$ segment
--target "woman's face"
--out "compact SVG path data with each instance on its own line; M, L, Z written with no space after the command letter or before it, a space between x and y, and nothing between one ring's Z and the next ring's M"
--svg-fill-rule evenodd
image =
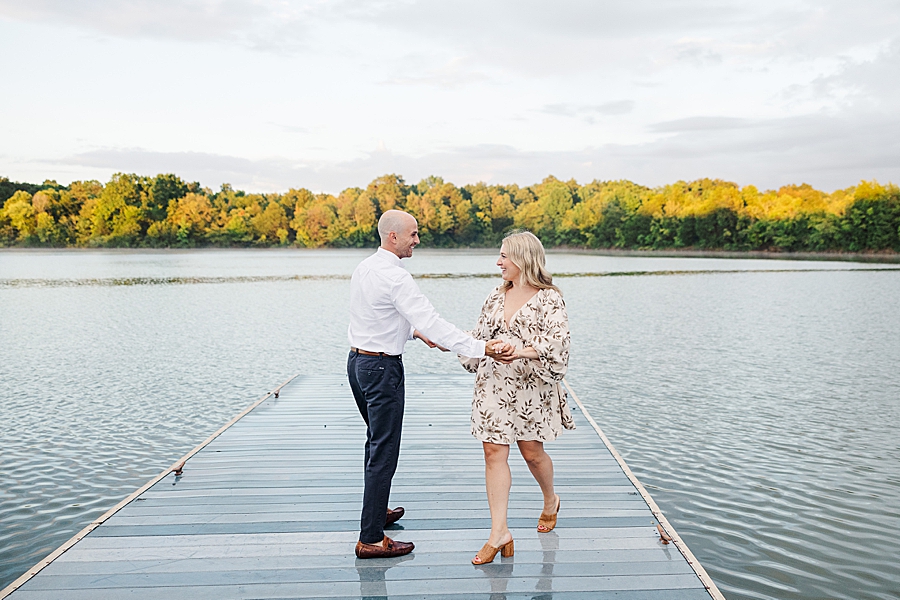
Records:
M500 267L502 279L505 281L509 281L515 283L519 282L520 270L508 257L506 253L506 248L505 244L501 246L500 255L496 264Z

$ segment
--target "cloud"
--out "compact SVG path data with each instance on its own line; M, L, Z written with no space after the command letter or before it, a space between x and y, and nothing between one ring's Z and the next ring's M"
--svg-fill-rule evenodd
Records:
M475 0L446 0L440 3L421 0L340 0L329 2L310 0L82 0L75 2L68 0L0 0L0 15L16 19L44 22L60 22L117 36L143 35L182 39L228 37L240 32L249 32L262 20L271 24L314 20L321 23L363 22L431 37L437 36L470 40L486 33L506 37L510 35L545 35L592 38L613 36L618 37L669 30L673 28L708 29L746 22L757 11L742 4L720 0L694 0L660 3L655 0L634 0L628 3L599 3L592 0L570 0L549 4L540 0L497 0L487 3ZM286 27L280 33L290 35Z
M723 63L723 55L710 47L714 44L709 40L680 40L675 45L675 52L677 60L691 63L697 66L712 65Z
M267 123L281 131L286 133L297 134L307 134L312 131L309 127L290 125L282 124L274 122Z
M857 60L845 59L842 68L833 74L816 78L811 84L802 88L795 88L799 95L818 96L827 96L849 105L860 105L877 106L894 111L900 102L900 79L897 75L900 71L900 37L896 37L891 40L870 60Z
M649 130L653 132L666 133L676 132L726 130L750 126L751 122L749 119L728 117L700 116L655 123L649 126Z
M124 39L146 38L201 43L224 43L281 55L304 54L323 64L340 59L373 65L374 80L382 84L424 86L451 89L484 82L500 85L525 78L554 81L565 89L576 75L616 86L626 86L638 76L651 86L658 75L692 69L728 68L762 69L787 63L805 64L879 42L900 27L895 0L863 0L850 4L829 0L817 3L764 0L752 3L734 0L634 0L627 2L516 0L446 0L439 2L423 0L83 0L0 0L0 18L41 23L54 23ZM397 52L401 48L419 59L398 68Z
M769 189L792 183L807 183L826 190L848 187L864 179L900 182L900 114L866 111L837 116L823 114L774 119L745 120L716 117L686 119L674 124L659 124L661 131L674 134L643 144L610 144L568 151L527 151L499 143L455 147L417 156L398 154L382 147L355 159L344 161L300 161L277 158L255 160L205 153L184 152L170 153L133 149L97 150L54 161L57 166L76 166L151 174L168 172L215 187L224 182L249 191L282 191L292 187L306 187L316 191L338 192L348 187L363 186L384 173L398 173L412 183L434 174L460 185L475 182L532 184L551 174L564 179L574 178L584 183L595 179L626 179L652 186L705 177L719 178Z
M413 66L410 70L413 74L396 75L381 82L390 85L430 85L448 89L460 88L479 82L487 81L491 79L487 74L474 68L470 65L471 61L465 57L454 57L442 65L436 68L425 67L421 64Z
M635 106L634 100L619 100L593 105L581 105L566 103L546 104L540 111L552 115L571 117L591 118L595 115L609 116L625 114L631 112Z
M0 0L0 16L24 21L57 23L99 32L116 37L146 37L185 40L185 41L235 39L260 19L272 13L273 5L266 6L266 2L249 2L242 0L80 0L76 2L68 0L31 0L24 2L13 0Z
M484 2L479 0L411 1L403 0L371 3L366 0L352 0L337 4L336 12L376 21L382 25L409 31L418 31L427 35L451 36L463 40L499 38L507 39L511 35L523 36L530 40L534 34L556 38L595 38L621 37L681 29L707 29L745 22L755 11L740 3L715 0L694 0L661 3L655 0L633 0L627 3L599 2L592 0L567 0L550 4L541 0L499 0ZM360 6L369 6L370 10L360 10Z
M219 80L199 85L195 100L137 106L123 127L119 96L81 81L67 85L70 98L90 98L99 108L91 125L79 128L75 121L41 134L28 124L14 130L12 123L39 123L59 107L44 94L27 104L8 94L3 108L16 117L5 128L18 152L5 163L21 165L31 151L34 165L51 148L113 147L80 153L53 162L60 170L170 172L206 183L230 182L247 189L276 190L299 185L331 191L365 183L386 172L399 172L413 180L436 173L459 183L478 181L533 183L549 173L583 180L626 177L650 185L704 176L721 177L764 187L803 181L825 188L844 187L866 177L899 181L900 37L900 13L895 0L798 2L707 0L610 2L514 0L475 1L371 0L0 0L0 18L10 31L38 32L11 22L55 23L107 36L220 44L214 50L176 45L119 44L132 63L166 54L188 57L183 75L219 68L238 93L212 94ZM23 55L10 63L29 90L72 70L43 59L64 54L61 43L80 44L84 35L53 36L53 30L41 39L41 56L19 43ZM201 152L153 152L142 147L218 149L208 131L219 131L222 122L234 122L234 136L252 135L247 146L311 159L252 159ZM416 155L380 149L359 156L347 153L380 138L406 148L444 148ZM308 54L283 60L253 53L219 52L223 44L288 53L302 47ZM601 144L601 127L585 127L580 122L605 124L622 144ZM324 148L330 156L356 157L327 161L313 157ZM89 35L95 54L110 46ZM198 119L192 111L202 99L209 107ZM296 111L283 109L284 98L296 98ZM268 131L303 135L265 137Z
M702 64L726 60L728 53L754 46L752 52L765 48L771 56L791 52L806 57L880 39L900 25L893 0L861 0L850 5L845 2L793 3L771 0L751 3L733 0L633 0L629 2L598 2L594 0L562 0L551 4L541 0L445 0L441 2L422 0L217 0L0 0L0 17L24 21L61 24L114 37L238 42L262 50L281 52L303 48L320 52L353 50L365 54L377 53L385 31L400 33L402 41L444 46L454 55L474 57L478 61L522 70L584 68L604 62L641 62L654 52ZM324 45L313 49L306 42L316 32L324 33ZM350 29L358 34L360 25L376 36L346 35Z
M898 9L887 0L861 0L851 5L835 1L821 3L785 2L778 0L743 1L731 0L633 0L629 2L598 2L594 0L567 0L551 3L540 0L445 0L437 3L424 0L390 0L374 3L364 0L346 0L333 5L331 18L355 19L434 44L440 43L483 63L540 76L589 71L605 66L656 70L676 62L701 67L737 61L771 66L771 61L805 63L818 57L831 56L892 35L898 25Z
M217 186L223 183L233 183L253 191L267 191L279 189L296 176L302 178L304 166L284 159L252 160L240 157L200 152L160 152L136 148L106 148L80 153L61 159L46 161L51 164L92 168L116 172L130 172L146 175L154 175L160 173L173 173L186 180L199 181L205 185Z

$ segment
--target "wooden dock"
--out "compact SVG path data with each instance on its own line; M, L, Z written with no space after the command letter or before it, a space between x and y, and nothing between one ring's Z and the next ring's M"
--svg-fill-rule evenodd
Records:
M486 540L491 523L484 488L481 445L468 433L472 375L408 376L406 410L400 462L392 490L391 506L405 506L407 516L386 531L392 537L417 544L413 554L395 559L357 560L354 555L362 493L362 458L365 429L344 377L299 377L258 401L187 456L180 477L168 469L95 522L0 593L14 600L196 599L269 598L443 598L537 599L704 600L723 597L579 402L573 409L577 427L546 446L555 463L557 490L563 502L556 530L540 535L535 529L542 506L540 491L516 450L510 455L513 478L508 519L516 541L516 556L477 567L468 562ZM663 545L657 523L674 539Z

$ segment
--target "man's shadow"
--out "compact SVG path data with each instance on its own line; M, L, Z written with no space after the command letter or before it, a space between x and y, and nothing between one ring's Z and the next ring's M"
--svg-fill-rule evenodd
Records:
M360 599L365 600L388 600L388 594L385 576L387 571L403 562L414 559L412 553L401 557L382 559L356 559L355 566L358 573L360 584Z

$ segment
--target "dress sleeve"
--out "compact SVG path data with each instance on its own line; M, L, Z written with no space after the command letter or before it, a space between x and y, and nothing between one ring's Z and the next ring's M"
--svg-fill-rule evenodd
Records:
M491 339L490 322L495 302L495 298L496 292L492 292L484 302L478 320L474 329L468 333L476 340L487 341ZM479 365L483 358L472 358L461 355L457 356L463 368L472 373L476 373Z
M542 312L542 318L528 326L528 336L524 341L526 346L534 348L538 355L538 359L531 361L531 365L537 375L542 379L549 382L557 382L562 380L566 373L569 355L570 335L565 304L561 295L553 289L544 292L540 304Z

